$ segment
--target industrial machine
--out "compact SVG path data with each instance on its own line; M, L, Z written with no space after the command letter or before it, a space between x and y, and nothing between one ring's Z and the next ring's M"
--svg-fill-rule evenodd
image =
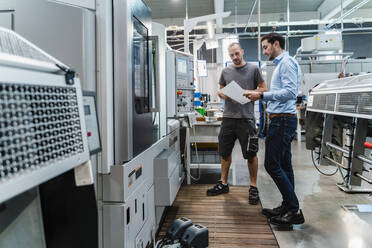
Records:
M154 160L155 201L156 219L156 225L159 226L161 219L166 207L172 205L176 197L179 190L184 179L184 172L183 167L181 163L180 138L180 123L178 120L174 120L170 119L172 120L168 120L168 127L166 139L168 140L168 145L167 149L163 150Z
M116 165L111 167L111 173L103 176L103 235L104 247L145 247L154 241L155 234L166 206L170 206L173 202L184 178L183 169L180 160L180 121L172 119L167 122L168 128L165 136L141 153L128 162L121 165Z
M0 247L51 247L64 246L75 247L69 242L70 238L80 245L90 247L97 247L98 238L86 239L85 235L90 236L95 233L98 227L97 218L97 204L94 192L93 177L85 120L84 106L80 79L76 77L74 71L15 32L0 27L1 50L0 55L0 69L1 73L0 88L0 201L1 208L0 213L1 224L0 241ZM77 199L81 201L78 208L74 208ZM69 207L74 211L66 211ZM61 212L65 213L61 219ZM81 185L86 187L77 187Z
M154 179L153 159L166 147L163 139L153 146L152 112L156 111L153 105L152 84L152 48L150 43L151 21L151 10L141 1L113 1L113 20L114 28L113 32L114 48L114 116L115 122L114 127L115 133L114 142L115 146L114 161L115 165L110 167L111 173L103 176L103 242L105 248L114 247L146 247L152 241L155 230Z
M50 30L27 34L38 44L44 44L53 54L64 53L68 59L69 64L76 64L79 74L84 79L82 87L78 78L74 77L68 67L33 45L21 60L0 55L0 72L5 81L0 81L0 153L0 197L0 220L11 211L14 219L19 219L27 226L40 229L37 243L35 236L29 235L30 228L13 227L11 235L0 233L0 246L19 247L54 247L57 236L70 234L70 238L63 239L63 245L67 247L83 246L92 247L101 244L105 247L145 247L152 243L164 207L172 203L184 176L180 158L180 122L175 120L168 120L168 131L166 116L166 85L173 85L174 109L180 104L179 112L186 113L193 110L193 61L192 56L174 51L173 70L175 74L171 84L165 81L165 45L159 45L160 38L152 33L151 12L144 2L139 0L122 1L124 0L106 1L96 0L96 11L92 11L94 4L83 10L38 0L31 12L36 23L46 23L45 17L37 14L42 11L49 13L63 13L62 17L81 24L68 29L66 36L75 38L73 47L68 51L52 37L45 39ZM56 219L66 205L55 206L57 196L68 205L76 204L75 198L85 202L71 208L76 224L62 222L69 231L53 232L60 226L52 224L64 220ZM159 175L158 180L162 186L169 187L169 195L156 195L155 191L154 158L160 158L169 165L170 174ZM18 0L13 2L17 12L17 28L27 28L24 7L28 1ZM24 206L24 196L20 200L13 197L41 183L44 184L25 196L33 194L32 206ZM18 163L29 146L27 152L35 156L31 165ZM36 122L12 130L9 125L17 125L18 121L23 121L22 117ZM32 216L31 220L23 216L19 218L21 210L40 213L40 216ZM154 135L154 125L161 123L164 127L162 135ZM93 182L86 193L87 187L76 187L75 180L81 183ZM61 193L61 183L68 179L69 190ZM26 236L20 240L25 243L14 244L14 235ZM84 223L78 222L78 215L92 217ZM1 40L2 44L14 45L14 40ZM58 111L56 123L47 120L55 117L52 111ZM92 230L99 237L85 238ZM160 61L159 51L163 51L164 62ZM160 95L163 100L163 108L158 106ZM87 164L91 169L80 168L79 164ZM54 147L59 147L61 156L53 151ZM177 97L177 88L183 91L182 96ZM71 188L80 188L80 193L72 192ZM79 173L74 173L73 167L79 167ZM165 196L169 196L167 203L161 201ZM23 147L25 141L32 143L27 147ZM19 52L19 44L12 51ZM82 177L89 173L89 181ZM101 148L100 130L102 134L102 155ZM81 88L88 92L82 96ZM62 21L56 17L56 25ZM56 140L56 146L48 145ZM28 134L32 135L32 140L28 140ZM19 39L22 45L26 39ZM11 198L5 205L1 203ZM33 91L30 94L22 89ZM164 71L158 71L164 65ZM154 120L160 116L160 122ZM97 110L95 105L97 95ZM59 142L61 138L67 140Z
M194 93L195 89L194 84L194 57L190 54L185 53L173 50L169 50L166 52L167 74L167 101L167 117L182 117L186 114L194 111Z
M157 112L157 106L154 106L153 102L152 65L152 51L150 39L151 27L151 10L141 1L114 1L113 8L113 17L114 29L113 33L114 47L114 106L115 132L115 164L120 165L130 160L148 148L153 144L152 112Z
M2 42L0 57L0 69L1 73L0 88L0 154L0 203L88 161L89 157L89 151L87 141L80 82L73 74L64 73L59 67L66 68L62 63L58 68L58 61L12 31L0 28L0 38Z
M372 183L372 180L365 176L370 171L370 167L366 165L371 165L370 151L364 145L372 135L372 128L371 124L372 116L372 74L367 74L340 79L326 81L311 90L308 100L307 106L306 127L306 147L319 155L319 163L322 165L336 165L338 170L341 174L343 182L337 185L346 192L372 192L372 188L367 185L362 184L362 182Z
M105 248L130 247L147 247L154 241L155 235L164 207L172 203L177 193L183 178L180 173L179 122L175 120L169 120L168 127L160 138L154 138L153 132L154 116L163 116L164 120L159 120L165 124L166 116L159 112L160 80L165 73L166 68L161 66L161 58L165 59L165 50L160 49L160 42L165 42L159 31L152 33L151 13L144 1L114 1L113 11L114 35L114 93L115 101L114 105L115 133L115 164L110 167L110 174L102 175L103 189L102 195L103 211L103 224L102 228L103 236L103 244ZM187 67L192 67L189 60L183 60L186 55L175 55L180 61L178 68L179 73L177 78L182 86L188 91L192 92L186 84L190 81ZM165 97L165 80L162 80L163 88ZM172 81L175 88L176 76ZM176 87L173 95L176 96ZM157 29L161 30L158 24ZM162 111L166 111L165 107Z
M329 33L319 34L311 37L305 38L301 40L301 45L302 51L307 52L329 51L338 51L342 50L342 34L339 32L335 32L333 33Z
M103 239L105 248L116 247L145 247L152 242L156 231L155 208L154 175L154 159L165 150L169 148L169 139L163 138L129 162L121 165L111 167L111 174L103 175Z

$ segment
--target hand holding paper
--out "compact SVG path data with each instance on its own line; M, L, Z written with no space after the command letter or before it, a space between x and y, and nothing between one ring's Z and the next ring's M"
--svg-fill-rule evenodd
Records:
M246 90L243 95L248 98L252 101L255 101L260 99L261 98L261 94L263 93L259 92L250 90Z
M251 101L250 100L244 96L243 95L245 91L245 90L240 87L235 81L230 82L228 85L221 89L221 92L225 95L238 102L241 104L245 104Z
M217 92L217 93L220 98L226 100L231 99L226 95L224 94L220 91Z

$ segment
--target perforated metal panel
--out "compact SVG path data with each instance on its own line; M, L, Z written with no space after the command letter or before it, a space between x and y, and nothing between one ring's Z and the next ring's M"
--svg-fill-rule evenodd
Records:
M8 54L37 60L50 63L56 63L50 58L49 58L45 55L39 50L31 44L15 33L9 30L3 29L0 28L0 52Z
M336 96L336 94L320 94L314 96L313 104L313 108L316 109L333 111L335 106Z
M57 160L61 159L65 156L70 156L84 151L77 103L76 89L71 87L58 87L15 85L0 82L0 178L15 176L25 170Z
M339 96L336 111L341 112L352 113L361 114L372 115L372 92L354 92L352 93L340 93Z
M72 86L66 85L64 75L59 75L8 68L0 66L0 202L52 178L85 162L89 159L89 155L83 111L81 90L79 80Z
M363 74L361 75L345 78L330 80L324 82L316 87L310 92L309 103L307 107L307 111L317 112L331 114L368 119L372 119L372 74Z

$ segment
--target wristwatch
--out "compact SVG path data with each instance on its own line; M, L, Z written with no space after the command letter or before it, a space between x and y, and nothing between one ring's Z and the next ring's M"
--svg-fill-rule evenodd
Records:
M263 92L260 92L260 99L263 99Z

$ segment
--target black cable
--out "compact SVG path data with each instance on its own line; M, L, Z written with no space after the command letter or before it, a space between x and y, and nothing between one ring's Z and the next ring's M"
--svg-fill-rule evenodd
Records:
M331 173L326 173L320 170L318 166L316 164L314 158L314 150L311 150L311 154L312 160L314 166L317 170L317 171L323 175L327 176L331 176L335 175L338 171L339 168L337 166L335 172Z
M156 248L162 248L166 243L167 239L165 236L158 244Z
M347 178L348 180L350 176L348 174L344 176L345 181Z

